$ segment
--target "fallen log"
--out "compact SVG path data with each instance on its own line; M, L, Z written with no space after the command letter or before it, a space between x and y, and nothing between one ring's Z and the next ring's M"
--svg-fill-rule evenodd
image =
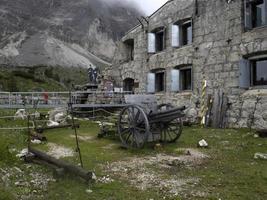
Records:
M34 159L36 159L36 158L44 161L50 164L54 165L59 168L63 168L65 171L78 176L82 178L87 181L89 181L93 179L94 173L92 172L87 171L82 168L78 166L73 165L62 160L56 159L50 156L45 153L38 150L34 149L30 147L28 151L34 155Z
M38 133L42 133L46 130L58 129L65 128L70 128L68 127L75 128L79 128L80 126L79 124L75 124L74 127L72 124L68 124L66 125L53 126L47 127L38 127L34 130Z

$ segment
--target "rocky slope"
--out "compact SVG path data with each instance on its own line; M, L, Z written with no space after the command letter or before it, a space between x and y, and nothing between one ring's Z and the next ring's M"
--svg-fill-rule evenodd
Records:
M123 0L0 0L0 64L4 65L21 66L50 65L48 66L87 67L91 65L98 66L107 66L113 56L115 48L115 42L129 29L137 23L136 17L142 15L134 5L123 3Z

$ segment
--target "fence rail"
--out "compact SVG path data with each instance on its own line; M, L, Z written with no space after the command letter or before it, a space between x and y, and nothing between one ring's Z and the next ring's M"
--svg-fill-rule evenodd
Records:
M129 92L124 92L102 91L88 91L84 92L26 92L0 92L0 108L33 108L36 106L38 108L48 108L63 107L67 107L68 103L72 103L74 107L86 107L87 104L89 108L90 107L99 106L103 105L108 106L119 106L125 103L124 99L124 95L133 93Z

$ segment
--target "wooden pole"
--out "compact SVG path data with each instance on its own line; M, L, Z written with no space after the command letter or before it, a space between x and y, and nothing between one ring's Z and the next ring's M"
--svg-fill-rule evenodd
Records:
M87 181L88 181L92 180L93 176L93 172L89 172L78 166L75 166L65 161L54 158L38 150L34 149L30 147L29 150L35 157L48 163L54 165L59 168L62 168L68 172L78 176L82 178Z
M74 119L73 114L73 109L71 95L71 90L69 93L69 100L70 114L71 116L72 124L74 131L75 134L76 146L79 156L80 163L82 168L83 168L83 164L82 157L79 145L78 135L77 132L77 128L76 128Z

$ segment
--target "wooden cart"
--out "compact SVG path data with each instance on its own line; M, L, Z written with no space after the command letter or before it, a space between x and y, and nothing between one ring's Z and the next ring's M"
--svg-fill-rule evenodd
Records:
M168 104L157 105L157 103L155 95L126 95L125 98L126 105L121 111L119 116L118 125L118 133L121 140L122 144L125 148L141 148L148 142L157 142L157 141L166 143L175 142L180 136L182 132L182 117L184 117L184 113L185 107L174 108L172 105Z

